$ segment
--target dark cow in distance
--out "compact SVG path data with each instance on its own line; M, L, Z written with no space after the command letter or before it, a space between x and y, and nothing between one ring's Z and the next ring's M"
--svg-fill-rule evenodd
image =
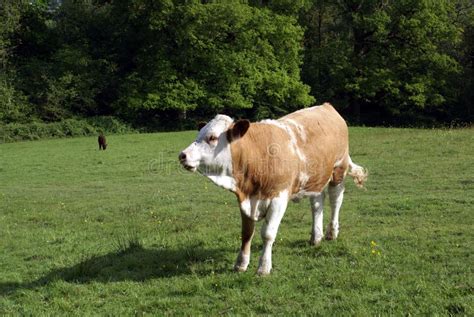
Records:
M105 136L101 133L98 137L99 150L106 150L107 146L107 144Z

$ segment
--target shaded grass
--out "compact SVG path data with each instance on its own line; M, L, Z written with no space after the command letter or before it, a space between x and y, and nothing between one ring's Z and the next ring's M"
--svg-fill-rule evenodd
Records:
M107 152L97 152L95 137L0 144L0 288L0 314L147 314L170 315L223 314L404 315L473 315L473 229L474 175L472 171L474 134L472 129L456 130L438 130L351 128L351 157L371 171L366 191L356 189L352 182L348 182L341 217L341 232L338 241L324 243L318 248L307 246L311 218L308 203L291 204L282 222L274 249L274 272L267 278L258 278L255 273L262 243L257 234L252 247L253 255L248 273L235 274L231 270L239 246L240 222L235 197L230 193L216 187L201 176L183 171L176 163L176 154L193 140L194 132L109 136ZM375 241L378 253L372 254L371 241Z

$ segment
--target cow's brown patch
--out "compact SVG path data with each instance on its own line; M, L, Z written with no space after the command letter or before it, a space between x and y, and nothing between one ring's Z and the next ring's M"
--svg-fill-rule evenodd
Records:
M242 135L242 127L233 128L241 124L241 119L228 131L228 138L231 142L233 174L237 184L237 194L240 201L252 196L256 196L261 199L276 197L281 191L288 190L289 194L295 194L302 190L309 192L322 192L324 188L330 181L335 184L342 182L348 167L348 133L347 126L344 120L331 105L327 103L321 106L292 113L278 120L276 124L264 123L251 123ZM284 125L293 131L294 138L285 130L276 125ZM294 123L284 122L289 119ZM306 174L306 178L299 177Z
M283 130L267 124L259 123L252 123L245 134L235 141L232 141L231 146L233 173L237 186L237 192L240 202L250 196L257 196L262 199L275 197L282 191L290 187L297 173L299 161L295 154L291 153L288 148L290 140L288 134ZM279 146L279 150L274 149L276 144Z

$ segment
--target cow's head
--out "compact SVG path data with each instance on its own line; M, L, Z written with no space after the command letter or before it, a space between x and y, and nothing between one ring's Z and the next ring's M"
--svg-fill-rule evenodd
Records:
M245 134L250 124L249 120L239 120L234 123L233 119L225 115L218 115L208 123L199 125L199 132L196 140L179 154L179 160L183 167L193 172L197 170L204 174L220 174L223 172L227 174L231 174L231 156L229 144L233 141Z

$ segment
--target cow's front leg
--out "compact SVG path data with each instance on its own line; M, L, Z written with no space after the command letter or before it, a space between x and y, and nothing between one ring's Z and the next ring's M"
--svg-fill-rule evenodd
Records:
M242 228L241 239L242 243L241 245L241 249L238 255L234 268L235 271L242 272L246 271L249 264L250 259L251 245L251 241L254 235L255 221L251 219L241 211L242 224Z
M278 229L282 218L286 210L287 205L288 201L288 193L285 191L271 201L264 220L264 224L262 225L261 234L264 245L262 254L260 259L257 273L260 275L265 275L269 274L272 268L272 247L275 240Z

